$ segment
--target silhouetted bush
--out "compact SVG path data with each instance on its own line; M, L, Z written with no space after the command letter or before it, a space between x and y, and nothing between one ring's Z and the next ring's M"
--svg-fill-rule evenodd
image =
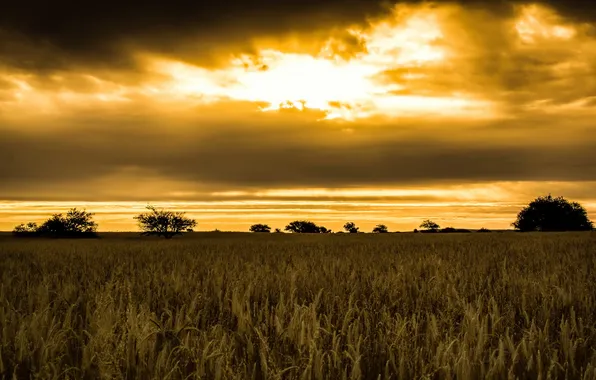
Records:
M538 197L526 207L520 211L515 222L512 224L515 229L522 232L535 231L548 231L552 232L557 231L588 231L593 229L593 224L589 219L586 211L578 202L570 202L562 197L553 198L550 194L548 196Z
M255 224L250 227L249 231L255 233L270 233L271 231L271 227L265 224Z
M329 231L325 227L321 227L317 225L313 222L304 220L300 220L298 221L294 221L290 223L285 227L285 231L296 233L322 233L323 231L327 232Z
M442 229L438 232L445 233L470 233L471 231L467 229L459 229L451 227L447 227Z
M484 228L479 229L477 232L484 233L488 233L492 232L491 230Z
M346 232L353 233L357 233L359 232L359 228L356 226L354 222L347 222L343 227Z
M68 211L66 215L60 214L54 214L40 226L33 222L16 226L13 231L13 235L19 237L43 237L66 238L88 238L97 237L97 224L92 219L94 213L89 213L84 210L79 210L75 208Z
M34 222L30 222L26 224L21 224L15 227L12 232L14 236L23 237L30 237L39 236L40 234L38 225Z
M440 228L440 226L436 223L430 220L426 220L422 222L419 227L424 229L426 231L420 231L423 232L437 232Z
M377 227L376 225L372 231L374 233L388 233L388 229L386 225L382 224L378 224Z
M154 235L170 239L174 236L183 234L183 232L196 226L196 220L185 217L185 212L175 212L164 210L159 210L152 206L146 206L149 211L134 217L142 231L142 235Z

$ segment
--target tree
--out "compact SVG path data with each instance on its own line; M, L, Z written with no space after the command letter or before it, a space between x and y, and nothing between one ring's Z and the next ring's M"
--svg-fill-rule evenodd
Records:
M354 222L347 222L346 224L345 222L344 229L345 231L351 233L357 233L359 232L359 228L357 227L356 226Z
M382 224L378 224L372 231L374 233L388 233L388 229L386 225Z
M319 233L328 234L328 233L332 233L333 231L331 229L327 229L327 228L323 226L319 226Z
M516 221L512 224L515 229L523 232L534 231L588 231L593 229L593 224L589 219L586 211L578 202L570 202L562 197L553 197L549 194L548 196L538 197L518 213Z
M54 214L42 224L38 226L35 222L31 222L25 225L23 224L16 226L12 233L16 236L37 236L60 237L96 237L97 223L92 220L94 214L74 208L68 211L66 215L60 213Z
M194 219L187 218L184 212L175 212L164 210L159 210L152 206L146 206L149 212L143 213L133 218L137 220L139 226L142 231L142 235L154 235L163 237L170 240L173 236L181 234L186 231L195 227L197 223Z
M440 226L436 223L430 220L426 220L422 222L419 227L424 229L428 231L429 232L437 232L440 228Z
M304 220L297 220L299 221L294 221L290 223L285 227L285 231L296 233L320 233L322 229L313 222Z
M250 227L249 231L255 233L270 233L271 229L271 227L265 224L255 224Z
M274 232L277 233L282 233L282 230L280 228L276 228Z
M39 234L38 227L37 223L33 222L30 222L26 224L21 224L15 227L12 232L14 236L38 236Z

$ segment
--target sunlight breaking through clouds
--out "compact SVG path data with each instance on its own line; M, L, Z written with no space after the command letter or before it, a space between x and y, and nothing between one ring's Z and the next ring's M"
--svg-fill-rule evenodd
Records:
M229 66L214 71L175 61L155 58L152 63L152 68L159 73L169 75L171 80L165 91L190 96L196 96L207 101L213 101L220 98L267 103L263 111L279 110L284 108L313 109L325 112L327 119L340 118L350 120L378 115L394 117L423 115L462 116L482 118L494 116L494 106L490 101L456 91L449 95L437 96L409 93L407 84L384 80L383 76L386 72L397 69L440 68L449 58L449 53L444 46L439 16L425 7L413 10L397 5L390 16L360 29L353 27L347 30L349 38L357 41L358 50L344 58L343 53L352 48L340 40L331 37L318 54L288 53L263 47L255 56L244 55L231 59Z
M152 35L109 42L117 52L91 60L27 38L0 50L0 200L0 210L10 217L4 228L19 220L18 210L41 214L40 209L25 202L45 201L50 209L54 200L80 205L92 200L108 219L119 213L113 228L130 228L130 209L141 210L147 200L175 202L208 219L210 225L245 230L250 219L276 220L280 224L297 215L325 220L363 217L363 223L390 222L397 228L413 229L425 217L476 226L507 228L521 205L538 195L553 192L582 202L593 212L596 174L594 120L596 113L596 28L559 8L535 4L513 5L510 13L489 6L467 7L462 4L441 2L436 4L402 4L365 21L341 24L341 17L318 24L317 29L247 31L240 37L236 29L225 30L213 41L199 30L152 41ZM17 201L4 211L1 202ZM125 202L114 209L113 202Z
M519 9L519 17L515 24L516 29L522 42L531 44L536 43L542 40L557 40L563 42L574 37L576 33L575 27L569 25L565 25L559 16L552 10L534 4L524 6Z
M317 111L325 119L360 120L372 117L399 118L450 118L482 120L510 117L508 105L520 103L515 98L507 99L516 93L492 87L516 82L508 77L520 72L530 63L536 65L528 75L537 76L548 70L571 81L575 73L590 74L592 70L589 61L595 45L594 38L584 32L584 26L567 21L551 9L536 4L519 6L515 18L506 22L495 18L502 36L495 38L518 39L509 45L494 44L495 54L481 57L492 37L484 35L480 38L474 34L491 32L475 24L472 31L465 20L476 17L471 11L457 5L396 5L390 13L361 25L353 25L340 32L330 31L328 37L314 43L305 36L300 44L322 46L314 53L284 47L284 38L279 36L277 48L273 40L254 42L255 54L238 53L231 49L227 61L218 67L204 67L172 57L161 56L149 50L132 52L142 73L139 81L124 84L112 79L106 79L106 74L73 70L61 72L45 78L24 72L0 71L0 111L10 115L26 110L30 113L60 114L70 107L90 107L149 101L160 107L187 106L228 102L253 102L256 110L267 112L289 109ZM545 81L533 83L536 88L525 88L525 93L530 95L557 83L545 77ZM500 52L506 60L498 71L481 71L499 57ZM526 109L534 109L542 99L528 99ZM559 60L558 64L546 63L541 54L547 54ZM579 49L585 54L584 59L573 52Z

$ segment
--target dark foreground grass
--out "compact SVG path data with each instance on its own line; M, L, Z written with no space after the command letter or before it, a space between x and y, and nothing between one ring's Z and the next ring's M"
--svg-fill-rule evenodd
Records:
M596 378L596 235L589 233L567 234L482 234L427 235L413 234L308 236L228 234L193 234L171 242L116 235L93 241L0 239L0 377L58 379L293 379L473 379Z

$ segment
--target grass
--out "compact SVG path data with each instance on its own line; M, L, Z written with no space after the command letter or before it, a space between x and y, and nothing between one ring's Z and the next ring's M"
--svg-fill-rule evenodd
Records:
M281 234L193 234L169 241L137 238L133 235L111 235L98 240L41 240L0 237L0 373L2 378L85 379L277 379L596 379L596 237L594 233L537 234L508 233L431 235L413 234L300 236Z

